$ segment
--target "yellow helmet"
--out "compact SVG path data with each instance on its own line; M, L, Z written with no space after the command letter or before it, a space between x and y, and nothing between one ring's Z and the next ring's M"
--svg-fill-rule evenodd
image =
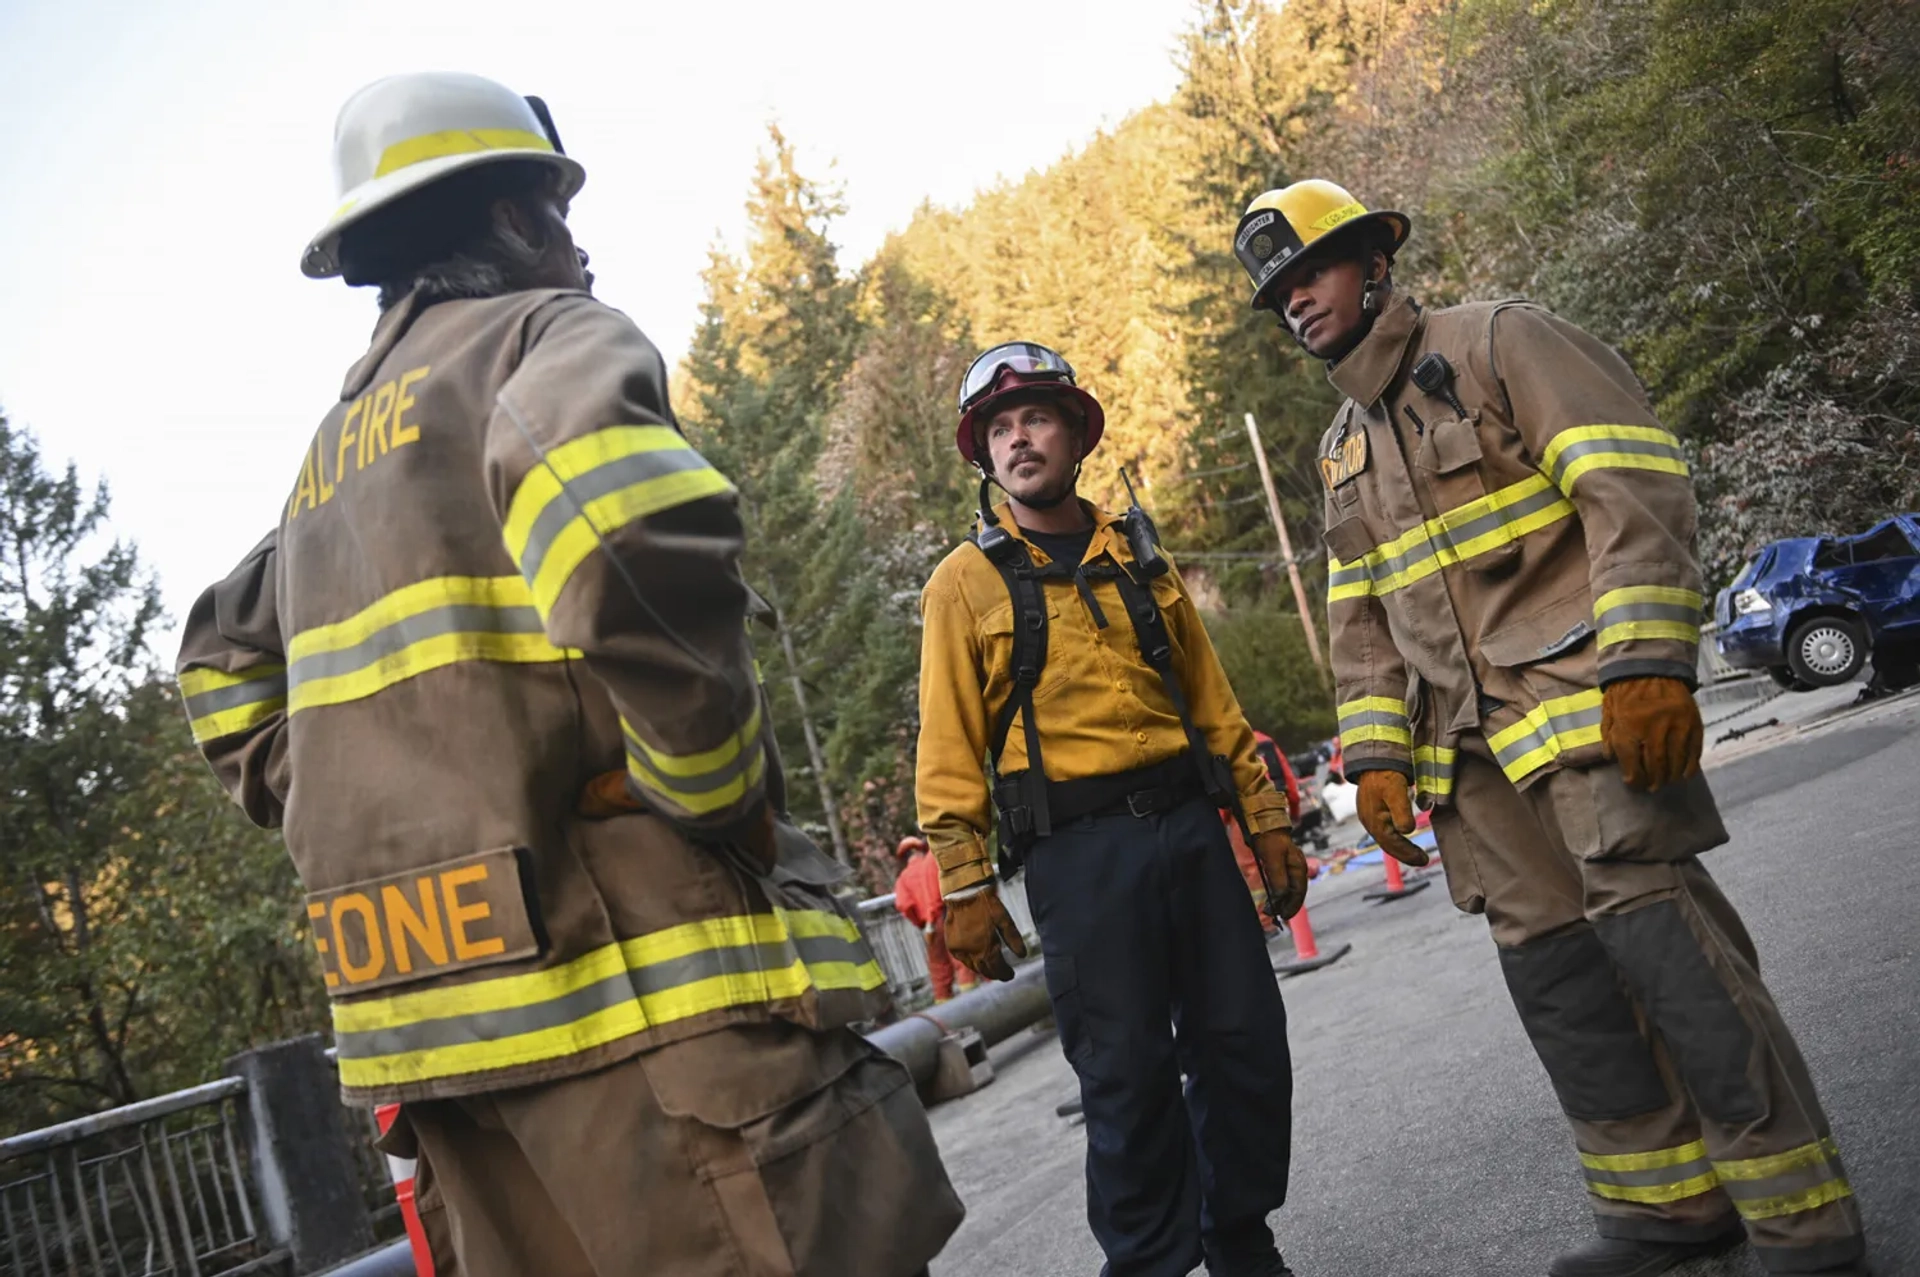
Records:
M1371 212L1343 187L1322 179L1308 179L1260 195L1249 205L1236 230L1233 251L1254 284L1253 308L1273 309L1271 293L1283 270L1311 246L1337 233L1348 240L1370 228L1382 228L1391 243L1384 246L1391 255L1409 235L1410 222L1406 215L1393 211Z

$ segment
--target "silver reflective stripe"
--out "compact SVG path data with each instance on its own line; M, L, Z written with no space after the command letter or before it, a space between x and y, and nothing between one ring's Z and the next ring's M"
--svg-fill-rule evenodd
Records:
M1671 621L1698 626L1702 619L1701 608L1676 604L1648 602L1617 605L1609 608L1597 618L1597 627L1603 631L1611 626L1625 622L1648 620Z
M454 604L426 610L400 619L376 631L351 648L316 653L294 660L289 674L292 687L310 682L356 672L394 655L417 642L450 633L544 634L544 627L536 610L531 605L498 607L479 604Z
M1596 703L1590 707L1551 715L1545 724L1535 726L1529 731L1496 747L1496 760L1505 768L1530 753L1549 745L1555 737L1583 728L1596 726L1601 722L1602 707Z
M626 750L631 769L644 774L635 777L642 783L668 796L710 793L738 782L763 756L758 736L751 744L741 749L733 760L712 771L694 775L670 775L658 770L629 738L626 743Z
M386 1029L334 1034L339 1055L349 1058L368 1058L505 1039L569 1024L640 998L664 993L712 978L731 975L757 975L789 969L797 959L811 966L828 963L864 964L873 958L864 943L821 935L771 943L701 950L683 957L620 972L562 996L514 1008L427 1020Z
M1583 1167L1585 1177L1590 1184L1626 1187L1654 1187L1680 1183L1696 1177L1713 1175L1712 1163L1703 1155L1696 1159L1676 1165L1643 1170L1610 1170Z
M1477 517L1456 527L1435 526L1436 521L1429 521L1426 536L1417 544L1396 556L1365 564L1377 586L1384 584L1382 592L1389 592L1395 588L1391 579L1437 555L1443 547L1463 559L1474 556L1461 553L1461 547L1535 513L1564 502L1565 498L1558 489L1548 486L1512 504ZM1474 552L1483 553L1495 546Z
M566 481L564 490L549 501L532 523L518 563L523 576L530 582L536 580L542 563L555 538L595 500L635 484L674 473L709 469L708 463L690 447L637 452L613 459Z
M1563 449L1555 460L1551 477L1556 485L1560 485L1568 469L1581 458L1597 454L1620 453L1656 456L1685 464L1685 455L1681 449L1667 444L1647 440L1612 437L1601 437L1572 444Z
M285 672L267 675L183 698L188 717L196 720L212 714L270 700L283 699L287 696L288 681Z

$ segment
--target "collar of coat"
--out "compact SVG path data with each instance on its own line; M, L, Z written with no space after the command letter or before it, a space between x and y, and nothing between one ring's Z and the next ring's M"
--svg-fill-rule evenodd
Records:
M1419 304L1396 289L1388 293L1388 303L1367 334L1344 358L1328 367L1328 377L1332 384L1350 399L1368 408L1376 404L1396 377L1423 318Z
M386 357L405 334L419 314L425 309L417 289L383 313L376 323L369 350L349 370L342 387L341 399L344 403L358 397L372 381Z
M1087 561L1098 558L1103 550L1110 551L1117 563L1132 562L1132 556L1124 531L1119 528L1126 516L1104 510L1083 498L1075 498L1094 523L1094 535L1087 553ZM1027 546L1030 552L1036 551L1044 558L1046 553L1033 543L1014 517L1009 500L1003 500L995 505L995 513L1000 524Z

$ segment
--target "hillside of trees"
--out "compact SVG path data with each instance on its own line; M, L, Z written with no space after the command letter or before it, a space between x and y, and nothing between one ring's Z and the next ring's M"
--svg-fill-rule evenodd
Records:
M796 171L790 144L775 130L750 188L746 252L711 260L703 322L678 379L675 402L699 444L740 483L754 519L749 569L781 606L795 658L767 643L785 751L805 813L826 832L792 683L805 695L821 747L826 792L877 886L896 836L911 825L918 586L969 526L975 480L951 449L954 387L971 353L998 340L1037 339L1064 352L1108 411L1108 432L1082 483L1094 500L1118 501L1117 467L1128 466L1201 600L1250 718L1291 749L1332 731L1331 703L1307 658L1242 421L1257 418L1311 593L1320 587L1320 496L1309 458L1338 401L1322 372L1247 303L1247 281L1228 251L1239 213L1257 193L1310 175L1330 178L1415 222L1395 280L1431 304L1525 294L1588 327L1627 353L1667 421L1693 449L1709 578L1723 584L1755 546L1782 535L1853 530L1920 501L1920 18L1897 0L1215 0L1199 4L1180 48L1181 88L1046 169L983 192L963 208L926 207L866 263L841 261L833 242L839 192Z
M792 146L775 130L748 187L745 251L710 259L703 316L673 391L697 444L741 486L750 518L750 579L781 609L785 634L760 636L798 816L826 841L830 810L871 886L885 888L893 842L912 825L919 586L970 525L977 483L952 450L953 394L968 358L987 343L1026 337L1060 348L1106 406L1110 429L1083 487L1094 500L1118 500L1117 466L1128 466L1196 593L1251 720L1291 749L1333 730L1330 695L1308 660L1242 421L1256 416L1317 614L1320 500L1309 457L1337 401L1322 372L1246 304L1247 283L1227 250L1239 213L1255 194L1305 176L1329 177L1415 221L1395 279L1430 303L1526 294L1621 347L1694 454L1709 577L1721 585L1755 545L1785 534L1853 530L1920 501L1920 17L1905 0L1199 0L1180 48L1181 88L1038 172L982 192L963 208L925 207L867 262L843 261L834 243L841 193L796 169ZM0 1090L0 1130L19 1129L205 1079L239 1046L326 1026L292 871L276 837L248 828L197 760L160 658L147 647L157 597L131 546L102 544L106 499L45 464L32 436L0 423Z

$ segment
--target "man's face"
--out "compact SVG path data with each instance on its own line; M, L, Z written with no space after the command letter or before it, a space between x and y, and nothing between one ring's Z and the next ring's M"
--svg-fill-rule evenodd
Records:
M1015 500L1055 500L1073 489L1076 467L1081 458L1080 434L1055 402L1040 400L1002 409L987 420L981 430L991 458L994 477Z
M1276 290L1282 318L1295 337L1315 358L1333 360L1345 354L1360 337L1365 317L1361 304L1372 264L1349 257L1335 258L1312 258L1298 266Z

